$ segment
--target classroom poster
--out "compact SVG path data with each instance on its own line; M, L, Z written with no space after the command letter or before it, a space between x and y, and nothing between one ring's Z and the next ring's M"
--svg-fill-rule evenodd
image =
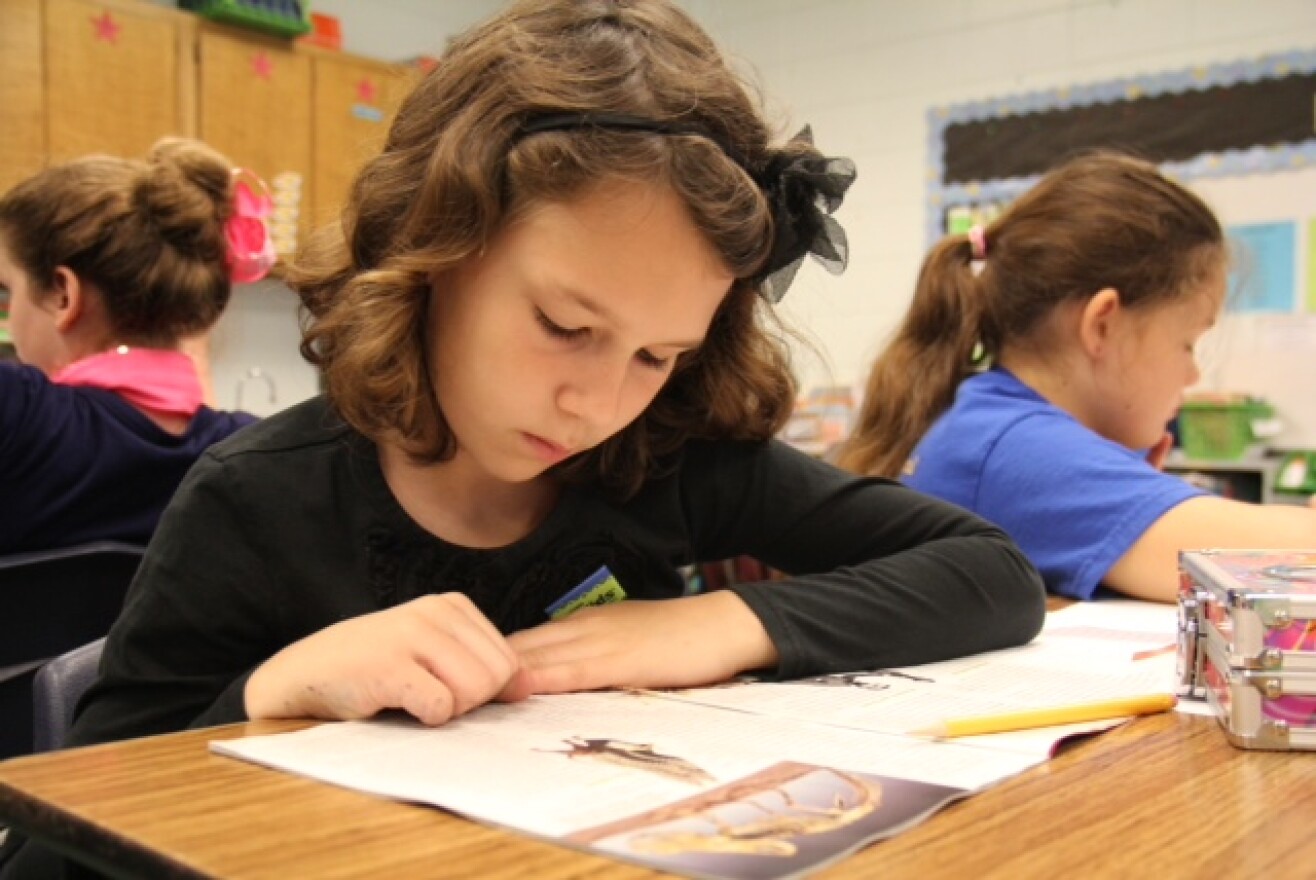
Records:
M1235 313L1291 313L1294 309L1296 289L1295 267L1296 251L1296 230L1294 222L1282 221L1231 226L1227 228L1232 260L1226 309Z

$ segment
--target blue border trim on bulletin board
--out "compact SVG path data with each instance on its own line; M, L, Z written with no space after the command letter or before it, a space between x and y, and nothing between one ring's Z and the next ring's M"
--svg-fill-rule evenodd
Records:
M927 232L929 246L944 236L943 211L953 206L1010 201L1033 185L1039 177L1001 179L964 184L942 185L945 131L950 125L1041 111L1058 110L1143 97L1226 86L1289 75L1316 72L1316 51L1304 50L1264 56L1255 60L1200 66L1172 72L1117 79L1089 85L1063 87L934 108L928 111ZM1235 176L1316 166L1316 138L1300 144L1201 154L1187 161L1169 162L1160 166L1168 175L1183 180L1211 177Z

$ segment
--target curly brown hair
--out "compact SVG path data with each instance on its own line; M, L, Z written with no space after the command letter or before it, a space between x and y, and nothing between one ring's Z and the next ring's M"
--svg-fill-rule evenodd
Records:
M979 272L974 273L972 245L967 234L949 236L934 245L925 258L909 310L893 338L872 366L859 419L837 462L856 473L899 477L911 452L936 418L952 404L958 384L1007 347L1026 343L1045 348L1049 340L1036 338L1048 315L1065 302L1087 298L1107 287L1119 291L1121 302L1131 308L1150 307L1184 295L1225 262L1222 228L1209 208L1198 196L1163 175L1154 164L1126 154L1103 150L1078 155L1048 173L984 230L987 251Z
M621 179L669 186L683 199L693 221L737 278L698 350L682 355L668 383L643 415L611 440L558 468L565 477L599 480L625 494L633 493L659 462L693 436L766 440L787 420L796 391L785 344L769 325L775 318L759 297L756 275L768 255L774 227L765 197L752 175L785 150L814 153L805 143L776 149L750 91L699 26L668 0L525 0L454 41L438 66L403 102L381 154L366 164L355 181L339 227L320 231L288 275L307 311L302 353L323 371L328 394L343 418L375 441L389 436L420 461L443 461L455 454L455 443L430 384L425 320L436 277L484 247L500 229L536 203L569 201L605 179ZM589 126L524 134L526 121L552 113L621 113L681 128L678 134Z
M172 347L183 337L205 330L217 322L231 294L224 224L231 212L231 162L200 141L167 137L154 145L145 161L93 155L48 168L15 186L0 199L0 233L14 262L29 276L38 296L53 292L57 267L68 267L83 281L93 283L101 293L116 342L149 347Z

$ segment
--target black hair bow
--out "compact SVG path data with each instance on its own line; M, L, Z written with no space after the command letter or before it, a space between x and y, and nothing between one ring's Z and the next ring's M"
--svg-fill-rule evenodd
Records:
M845 193L856 177L856 167L851 159L808 154L800 155L783 150L776 153L758 177L772 209L774 221L774 239L768 260L760 274L761 293L770 302L777 304L786 293L806 255L810 254L831 274L841 274L848 262L848 243L844 230L832 215L841 204ZM813 145L812 129L806 125L791 141Z

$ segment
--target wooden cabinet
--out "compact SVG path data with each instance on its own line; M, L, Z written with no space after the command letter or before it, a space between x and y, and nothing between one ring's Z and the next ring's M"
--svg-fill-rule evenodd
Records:
M43 61L41 43L41 0L0 0L0 191L6 190L15 183L40 169L45 159L45 112L43 88Z
M44 166L96 151L139 158L163 135L199 136L241 166L260 174L276 191L276 231L292 217L292 241L304 236L311 224L334 218L361 163L382 145L392 114L414 78L410 69L217 25L182 11L137 0L0 0L0 192Z
M205 28L199 36L199 137L242 167L250 169L279 191L279 216L274 243L281 254L290 254L306 229L312 159L311 100L311 58L281 41Z
M310 59L275 41L233 36L227 33L202 32L199 39L199 137L219 150L267 179L287 170L309 175L311 159L310 105L311 95Z
M381 63L318 52L313 61L312 133L313 137L312 221L317 225L335 220L346 197L353 178L366 159L382 147L388 127L399 104L417 77L412 71Z
M191 134L193 129L187 84L192 76L192 56L188 48L193 33L193 19L150 4L90 2L86 0L45 0L43 40L45 65L46 152L51 162L60 162L96 151L131 157L142 156L156 139L165 134Z
M134 0L0 0L0 191L47 165L96 151L138 157L162 134L191 134L195 133L193 101L194 62L191 48L197 20L176 11Z

